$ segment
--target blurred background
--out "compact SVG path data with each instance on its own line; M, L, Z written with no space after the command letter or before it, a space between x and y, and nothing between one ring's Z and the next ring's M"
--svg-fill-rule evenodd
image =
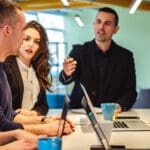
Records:
M120 29L118 33L114 36L114 40L119 44L131 50L134 54L136 69L137 89L144 88L150 88L150 25L150 0L87 0L67 0L63 1L59 0L11 0L18 3L23 9L26 16L26 21L32 20L36 20L42 24L46 29L49 41L49 48L52 58L52 66L53 86L52 90L56 93L60 93L61 94L66 93L70 93L72 89L73 83L71 85L65 86L60 83L58 79L59 73L62 68L62 64L65 58L69 53L72 48L72 45L77 44L81 44L85 42L94 38L93 29L93 23L98 8L102 7L107 6L114 8L117 12L119 16L119 23ZM81 24L78 24L75 19L81 19ZM136 3L137 5L135 10L130 11Z

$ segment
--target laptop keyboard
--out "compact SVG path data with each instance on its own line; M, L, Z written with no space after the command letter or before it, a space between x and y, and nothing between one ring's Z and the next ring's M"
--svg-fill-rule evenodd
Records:
M121 121L114 121L113 124L113 128L129 128L125 122Z

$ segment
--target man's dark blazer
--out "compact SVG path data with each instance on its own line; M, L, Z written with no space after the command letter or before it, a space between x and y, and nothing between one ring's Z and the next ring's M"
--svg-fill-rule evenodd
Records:
M12 95L12 99L13 109L15 110L19 108L21 108L22 103L23 93L24 89L23 82L16 59L16 57L14 56L9 56L6 60L4 64L4 68L7 75L8 81L11 89ZM46 99L46 92L41 89L40 88L40 92L38 96L38 100L37 101L32 109L36 111L42 115L46 115L46 114L48 110L48 105Z
M92 100L94 105L100 107L100 103L105 102L114 102L119 103L122 107L123 110L127 110L132 107L136 99L137 94L136 91L136 83L135 68L133 56L132 52L118 45L113 41L112 41L110 49L111 51L111 56L110 56L105 77L102 96L101 98L97 98L98 92L98 88L99 84L97 74L97 70L95 49L96 45L95 40L91 40L93 41L87 42L83 45L75 45L69 56L74 58L77 62L77 66L76 71L72 74L71 78L69 78L71 80L65 80L63 76L64 72L63 71L61 72L59 77L60 81L64 84L68 84L72 82L72 81L76 81L70 97L71 99L71 106L72 108L76 108L81 107L81 101L83 94L79 84L82 83L85 87L86 88L89 95ZM65 78L68 78L68 77L65 76Z

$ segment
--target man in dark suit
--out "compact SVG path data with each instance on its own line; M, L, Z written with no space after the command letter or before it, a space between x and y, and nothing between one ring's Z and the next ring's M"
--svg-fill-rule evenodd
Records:
M132 52L118 45L114 42L112 38L113 34L116 34L119 29L118 22L118 15L113 9L106 7L99 9L95 19L94 24L95 39L91 41L87 42L82 45L74 45L73 49L65 61L63 65L63 70L60 74L60 81L65 84L68 84L75 80L75 85L72 92L71 97L71 108L77 108L81 107L81 101L83 94L82 89L81 91L80 82L84 85L94 105L95 106L100 107L100 104L104 102L114 102L118 104L118 110L119 112L130 109L134 103L137 95L136 90L136 83L135 68L133 56Z

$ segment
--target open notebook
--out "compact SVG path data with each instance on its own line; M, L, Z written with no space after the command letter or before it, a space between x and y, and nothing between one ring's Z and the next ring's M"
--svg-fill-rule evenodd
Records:
M148 125L140 119L138 115L135 111L131 111L131 113L127 112L120 113L118 119L116 119L113 123L113 129L111 130L116 131L150 131L150 126ZM88 104L92 110L96 117L96 114L93 106L91 101L85 88L81 83L81 87L83 91Z

